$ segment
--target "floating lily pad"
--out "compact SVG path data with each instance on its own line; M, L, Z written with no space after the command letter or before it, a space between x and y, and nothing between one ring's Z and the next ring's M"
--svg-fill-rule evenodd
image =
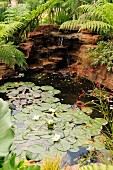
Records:
M41 86L41 90L46 91L53 91L54 89L54 87L50 86Z
M61 141L55 142L55 148L59 150L60 151L64 151L62 152L69 150L70 148L70 144L67 140L63 139L59 140Z
M92 109L89 107L85 107L81 109L82 111L88 114L91 114L92 113Z
M39 87L32 83L28 82L23 82L17 83L7 83L0 87L0 90L6 91L9 98L9 103L22 111L20 112L16 112L12 119L14 123L14 134L15 132L14 142L11 148L12 152L16 152L18 156L26 155L26 158L33 159L34 161L38 161L44 158L44 154L51 153L49 154L55 156L57 152L64 156L69 149L72 152L77 152L80 146L84 146L87 142L87 147L90 146L92 147L90 140L91 136L95 136L101 133L102 125L105 125L107 123L104 119L100 118L93 119L89 117L86 113L91 113L92 109L88 108L88 110L81 110L77 107L76 110L72 110L71 105L62 104L59 99L54 97L54 95L60 93L60 91L55 89L51 86L45 86ZM49 120L53 120L53 128L50 129L48 125ZM95 148L96 147L99 142L96 138ZM55 140L55 137L58 137L58 140ZM38 119L33 119L34 117ZM98 146L100 147L99 143Z

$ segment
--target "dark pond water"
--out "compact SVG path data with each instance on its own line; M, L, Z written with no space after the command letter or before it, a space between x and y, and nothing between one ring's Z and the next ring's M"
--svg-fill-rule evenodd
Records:
M38 74L28 75L26 74L24 77L18 78L18 75L17 78L11 77L10 79L6 79L0 82L0 85L4 84L6 82L13 82L17 81L32 82L36 84L37 85L50 85L57 89L61 90L61 94L57 96L61 99L62 103L71 104L73 105L76 101L81 99L82 98L83 101L87 101L90 99L85 99L87 98L83 96L81 97L80 96L84 91L86 92L91 89L92 89L93 85L88 80L84 79L78 79L75 81L70 78L70 76L66 75L65 76L61 74L50 74L40 73L42 74Z

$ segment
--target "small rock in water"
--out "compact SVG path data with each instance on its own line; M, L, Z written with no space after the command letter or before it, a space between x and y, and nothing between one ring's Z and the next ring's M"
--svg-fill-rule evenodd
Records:
M24 77L24 73L20 73L16 76L13 77L15 78L19 78Z
M19 110L13 110L12 112L12 116L13 116L17 113L21 111Z

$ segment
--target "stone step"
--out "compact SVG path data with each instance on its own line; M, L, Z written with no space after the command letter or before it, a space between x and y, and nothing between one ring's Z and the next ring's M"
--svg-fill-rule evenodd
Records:
M56 69L56 63L50 61L47 61L43 62L43 68L46 70L52 70Z
M54 46L56 45L48 47L49 50L57 50L66 49L68 47L66 46Z
M27 70L42 70L43 68L43 67L37 64L32 64L28 65L28 66Z
M41 58L37 61L39 61L39 64L43 66L44 63L49 62L48 58Z
M37 31L32 31L34 32L30 32L28 35L29 38L34 38L38 37L38 38L43 36L45 34L43 32Z
M45 54L49 53L49 50L47 48L44 48L36 50L38 52L36 53L43 54L45 53Z
M54 56L50 56L49 58L49 62L50 61L57 63L62 61L64 59L62 57Z

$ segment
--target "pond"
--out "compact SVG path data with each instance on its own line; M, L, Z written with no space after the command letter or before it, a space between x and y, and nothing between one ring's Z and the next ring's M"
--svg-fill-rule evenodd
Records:
M75 164L73 159L81 155L88 153L89 150L95 148L100 150L106 147L99 142L104 138L101 134L102 125L105 125L107 122L102 118L92 118L86 114L86 109L81 110L76 104L76 101L81 100L84 102L92 99L83 96L84 92L92 89L93 85L89 81L82 79L77 79L76 82L71 79L70 76L58 74L37 74L31 76L26 74L25 76L20 78L18 76L15 78L13 77L9 80L8 78L9 83L1 82L5 85L0 86L0 91L5 93L5 95L0 93L0 96L6 99L7 96L9 104L12 109L12 120L14 124L14 131L15 133L14 142L10 150L17 154L17 157L26 157L27 159L31 159L35 161L40 161L47 155L55 156L57 153L63 157L63 164ZM92 136L94 139L92 142ZM92 112L92 110L89 111Z

